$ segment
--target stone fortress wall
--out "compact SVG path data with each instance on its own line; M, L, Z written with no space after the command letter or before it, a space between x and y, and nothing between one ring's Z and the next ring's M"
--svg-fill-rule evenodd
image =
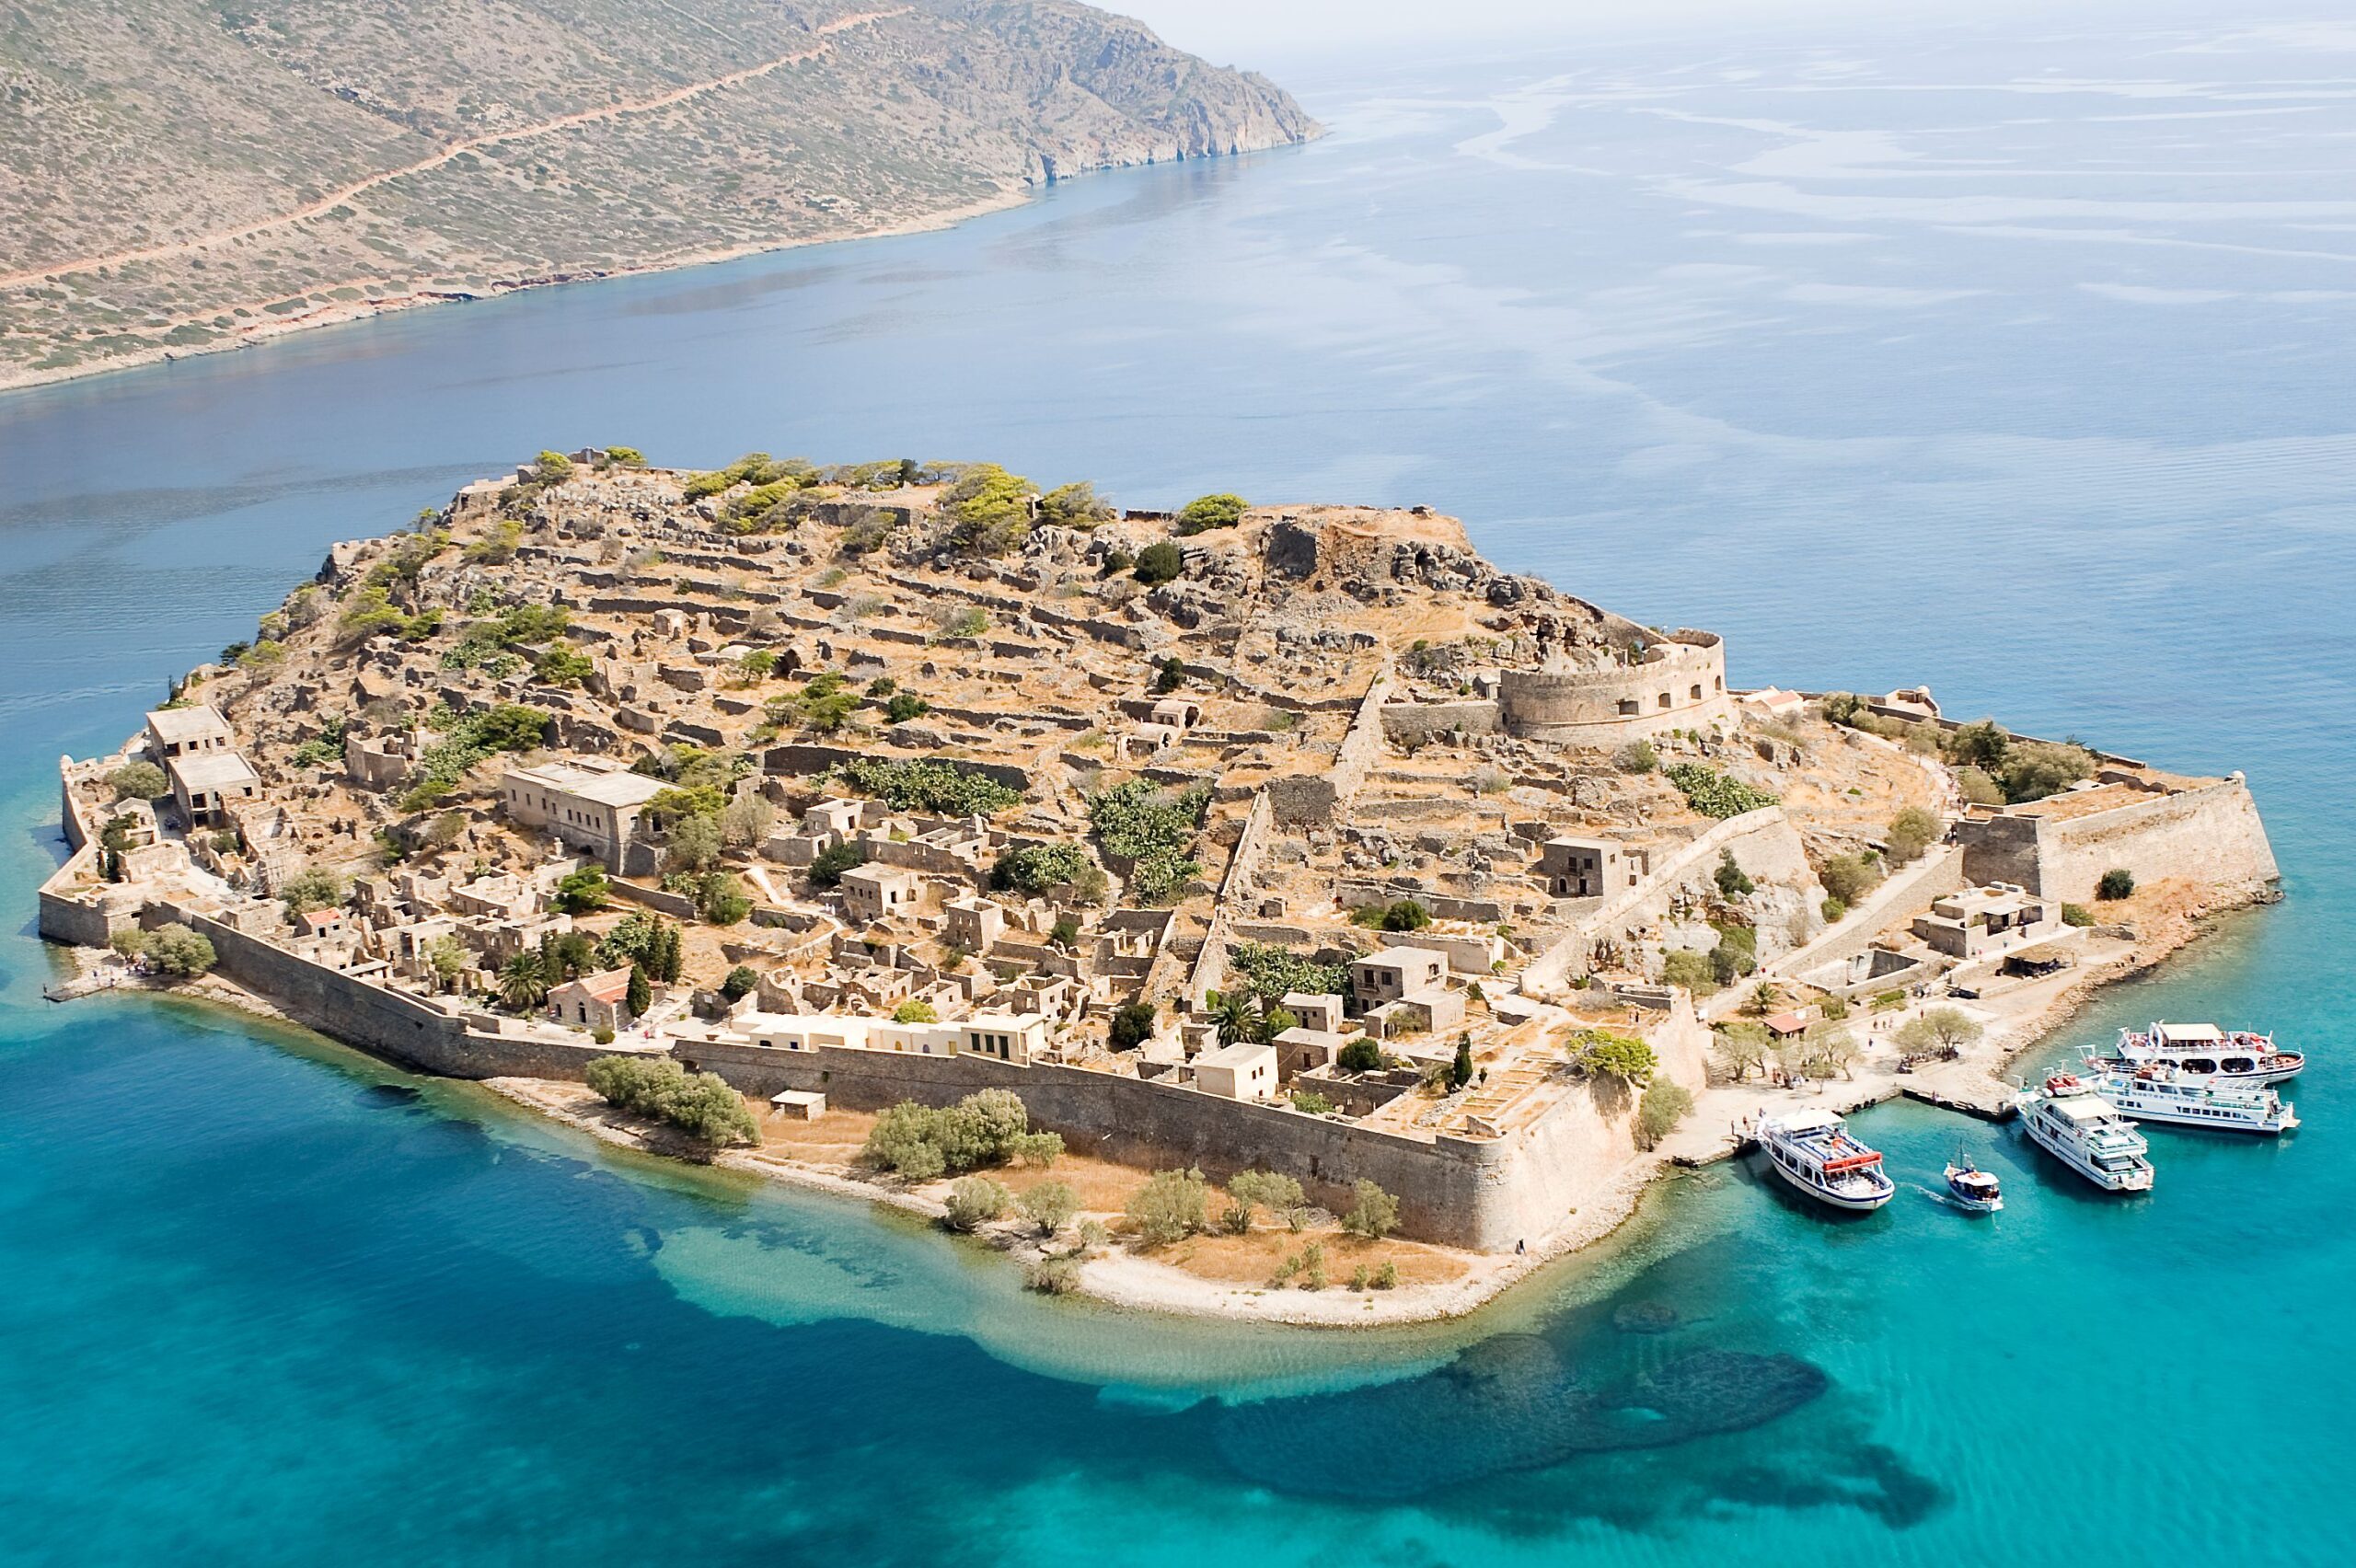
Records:
M1960 822L1954 831L1965 852L1965 875L1970 882L2010 882L2049 898L2090 903L2104 871L2126 869L2141 884L2175 876L2242 891L2256 891L2279 877L2279 867L2245 778L2237 774L2081 816L2049 817L2029 813L2007 813Z
M1703 729L1734 721L1735 710L1726 685L1723 639L1714 633L1681 628L1649 644L1641 662L1593 670L1507 670L1501 673L1498 698L1499 722L1507 732L1525 739L1583 746L1612 745L1677 729Z
M1554 1230L1568 1210L1597 1198L1632 1158L1635 1091L1606 1086L1589 1094L1566 1094L1530 1125L1490 1140L1441 1136L1427 1141L1300 1113L1288 1107L1233 1101L1185 1086L1053 1064L1018 1066L978 1055L933 1056L831 1047L803 1053L749 1044L682 1042L676 1054L695 1069L715 1072L745 1093L765 1097L784 1090L823 1092L843 1108L875 1112L905 1101L943 1106L985 1088L1018 1092L1035 1124L1061 1134L1073 1151L1144 1169L1198 1168L1216 1181L1253 1168L1295 1176L1314 1200L1338 1212L1347 1207L1355 1180L1371 1179L1399 1199L1402 1232L1421 1240L1498 1251ZM1704 1070L1700 1048L1680 1034L1663 1062L1676 1079L1698 1089Z

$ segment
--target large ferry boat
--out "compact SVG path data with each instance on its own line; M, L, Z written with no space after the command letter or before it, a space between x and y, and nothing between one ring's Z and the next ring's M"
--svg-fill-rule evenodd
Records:
M2146 1140L2119 1113L2072 1074L2056 1074L2046 1080L2042 1089L2023 1090L2018 1101L2025 1129L2035 1142L2097 1186L2111 1192L2148 1192L2154 1180Z
M1801 1193L1838 1208L1859 1211L1877 1209L1892 1196L1895 1186L1881 1169L1882 1156L1850 1135L1840 1118L1822 1111L1806 1110L1760 1121L1754 1131L1775 1172Z
M2148 1066L2168 1065L2184 1073L2260 1086L2276 1084L2297 1075L2304 1066L2304 1054L2278 1049L2271 1035L2245 1031L2224 1031L2212 1024L2174 1024L2154 1021L2146 1032L2122 1028L2113 1054L2094 1060L2102 1070L2131 1071Z
M2165 1064L2155 1064L2130 1072L2102 1071L2093 1078L2094 1092L2126 1116L2140 1122L2156 1122L2272 1136L2287 1132L2300 1125L2292 1106L2283 1101L2276 1090L2265 1085L2190 1074Z

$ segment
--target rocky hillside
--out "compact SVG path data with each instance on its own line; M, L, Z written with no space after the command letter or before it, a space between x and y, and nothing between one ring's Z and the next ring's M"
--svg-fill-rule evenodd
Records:
M1008 201L1045 181L1107 167L1231 154L1304 140L1318 129L1286 93L1260 76L1208 66L1132 21L1063 0L678 0L656 6L626 0L18 0L0 15L0 386L52 378L415 303L930 223Z

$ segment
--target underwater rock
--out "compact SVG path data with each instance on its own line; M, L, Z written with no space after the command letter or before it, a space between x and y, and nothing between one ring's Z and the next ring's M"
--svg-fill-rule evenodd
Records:
M1706 1349L1600 1388L1586 1386L1554 1344L1535 1335L1503 1335L1469 1348L1449 1366L1414 1379L1296 1400L1274 1400L1226 1408L1214 1425L1216 1447L1236 1470L1281 1492L1386 1500L1414 1497L1498 1473L1549 1467L1579 1454L1654 1447L1764 1424L1805 1404L1831 1386L1823 1371L1795 1357Z
M1621 1304L1612 1313L1612 1324L1622 1333L1647 1335L1665 1333L1680 1326L1683 1318L1674 1307L1660 1301L1637 1301Z

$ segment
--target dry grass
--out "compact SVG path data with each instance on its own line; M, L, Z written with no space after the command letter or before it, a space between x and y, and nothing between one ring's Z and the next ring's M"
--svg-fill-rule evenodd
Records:
M1083 1213L1115 1216L1124 1212L1131 1196L1148 1182L1150 1172L1081 1155L1068 1153L1050 1168L1017 1167L987 1172L1019 1195L1046 1182L1062 1182L1077 1193Z
M1243 1236L1209 1233L1144 1251L1144 1255L1202 1279L1223 1284L1252 1286L1269 1285L1281 1263L1311 1241L1322 1246L1329 1286L1346 1286L1356 1270L1364 1265L1371 1276L1386 1261L1395 1265L1401 1286L1451 1283L1469 1273L1463 1259L1419 1243L1394 1239L1373 1241L1326 1224L1298 1234L1283 1228L1261 1227Z
M862 1147L875 1120L873 1113L829 1109L824 1116L814 1122L775 1113L765 1101L748 1098L747 1102L759 1124L762 1150L814 1163L849 1167Z

